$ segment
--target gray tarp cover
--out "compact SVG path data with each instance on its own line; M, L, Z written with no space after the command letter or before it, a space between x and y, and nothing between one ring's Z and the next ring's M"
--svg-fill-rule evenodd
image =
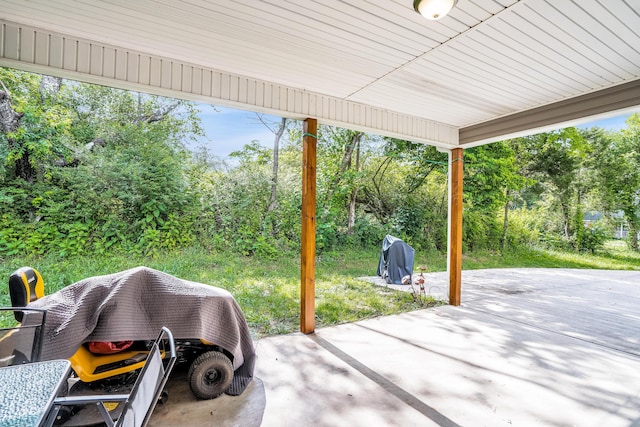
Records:
M377 271L377 275L386 279L386 283L391 284L402 284L402 278L407 275L412 275L415 250L402 240L388 234L384 239L382 244L382 248Z
M47 314L42 355L42 360L71 357L81 344L90 341L146 340L156 338L162 326L168 327L176 338L202 338L227 350L233 355L234 379L226 393L233 395L240 394L252 379L255 359L254 347L243 313L232 295L225 290L204 284L188 281L145 267L139 267L110 275L93 277L80 281L33 302L28 306L46 308Z

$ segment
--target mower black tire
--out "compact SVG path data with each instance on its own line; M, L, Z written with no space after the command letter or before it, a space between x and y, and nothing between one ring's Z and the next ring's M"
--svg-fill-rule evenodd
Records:
M162 391L159 397L158 396L157 404L159 405L163 405L168 401L169 397L169 395L167 391L166 390L162 390Z
M202 399L213 399L224 393L231 383L233 379L234 372L232 363L228 357L222 353L217 351L209 351L202 354L196 358L189 368L188 377L190 388L197 398Z

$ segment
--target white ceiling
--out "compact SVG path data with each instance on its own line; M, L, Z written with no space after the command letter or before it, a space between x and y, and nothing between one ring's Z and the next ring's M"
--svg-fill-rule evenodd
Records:
M479 127L528 111L579 97L640 80L640 0L460 0L454 10L440 21L428 21L414 11L411 0L5 0L1 0L0 19L67 36L178 61L328 97L445 125L461 130ZM585 114L605 114L611 109L640 107L637 85L632 85L624 102L613 101L610 106L567 116L563 123L579 120ZM500 129L464 140L469 144L555 124L553 119L538 123L527 123L509 131ZM287 116L292 108L274 108L269 111Z

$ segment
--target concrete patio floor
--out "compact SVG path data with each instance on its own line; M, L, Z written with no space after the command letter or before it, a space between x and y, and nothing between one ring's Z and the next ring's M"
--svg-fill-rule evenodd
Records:
M256 342L257 361L254 381L242 396L226 396L210 401L195 401L178 374L169 384L170 402L155 409L150 425L240 426L547 426L640 427L640 271L608 271L553 269L502 269L463 271L462 307L446 306L319 329L314 335L295 334L265 338ZM446 274L431 273L427 275L427 287L446 289Z

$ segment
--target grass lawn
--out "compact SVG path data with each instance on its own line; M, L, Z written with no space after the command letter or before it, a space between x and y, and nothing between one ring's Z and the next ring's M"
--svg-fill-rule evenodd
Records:
M42 274L47 295L86 277L113 273L142 265L159 270L183 279L209 284L226 289L233 294L240 305L255 337L288 333L299 330L299 314L300 262L297 254L286 254L277 259L257 259L230 253L208 252L193 248L152 259L126 255L116 255L109 257L85 257L69 259L59 259L52 257L6 259L0 267L0 276L4 284L0 286L0 306L10 306L7 284L9 275L19 267L27 265L34 267ZM379 287L356 279L358 277L375 275L378 258L378 251L348 251L318 256L316 279L316 323L318 327L354 321L365 318L408 311L420 308L409 294Z
M244 312L250 327L256 337L294 332L299 329L299 258L297 254L286 254L275 260L252 258L230 253L212 252L192 248L152 259L127 255L116 255L108 257L85 257L66 259L50 257L5 259L0 268L0 306L9 306L7 283L9 275L17 268L28 265L36 268L43 276L47 293L51 293L63 287L87 277L113 273L137 266L144 265L184 279L214 285L228 290L234 295ZM322 253L317 260L316 289L316 326L320 327L423 308L408 293L394 291L356 279L359 277L375 275L379 254L378 248ZM640 270L640 254L629 251L623 242L608 242L604 251L596 255L576 254L534 249L520 250L503 255L492 252L465 254L463 258L463 269L519 267L548 267ZM446 267L446 256L438 253L421 253L417 251L415 266L426 266L429 271L444 271ZM435 305L439 303L431 300L428 305Z
M635 253L628 249L626 243L622 241L611 240L606 243L604 249L595 254L556 251L545 249L521 249L501 255L494 253L485 252L477 254L463 255L463 269L498 268L516 267L555 268L609 269L616 270L640 270L640 253Z

